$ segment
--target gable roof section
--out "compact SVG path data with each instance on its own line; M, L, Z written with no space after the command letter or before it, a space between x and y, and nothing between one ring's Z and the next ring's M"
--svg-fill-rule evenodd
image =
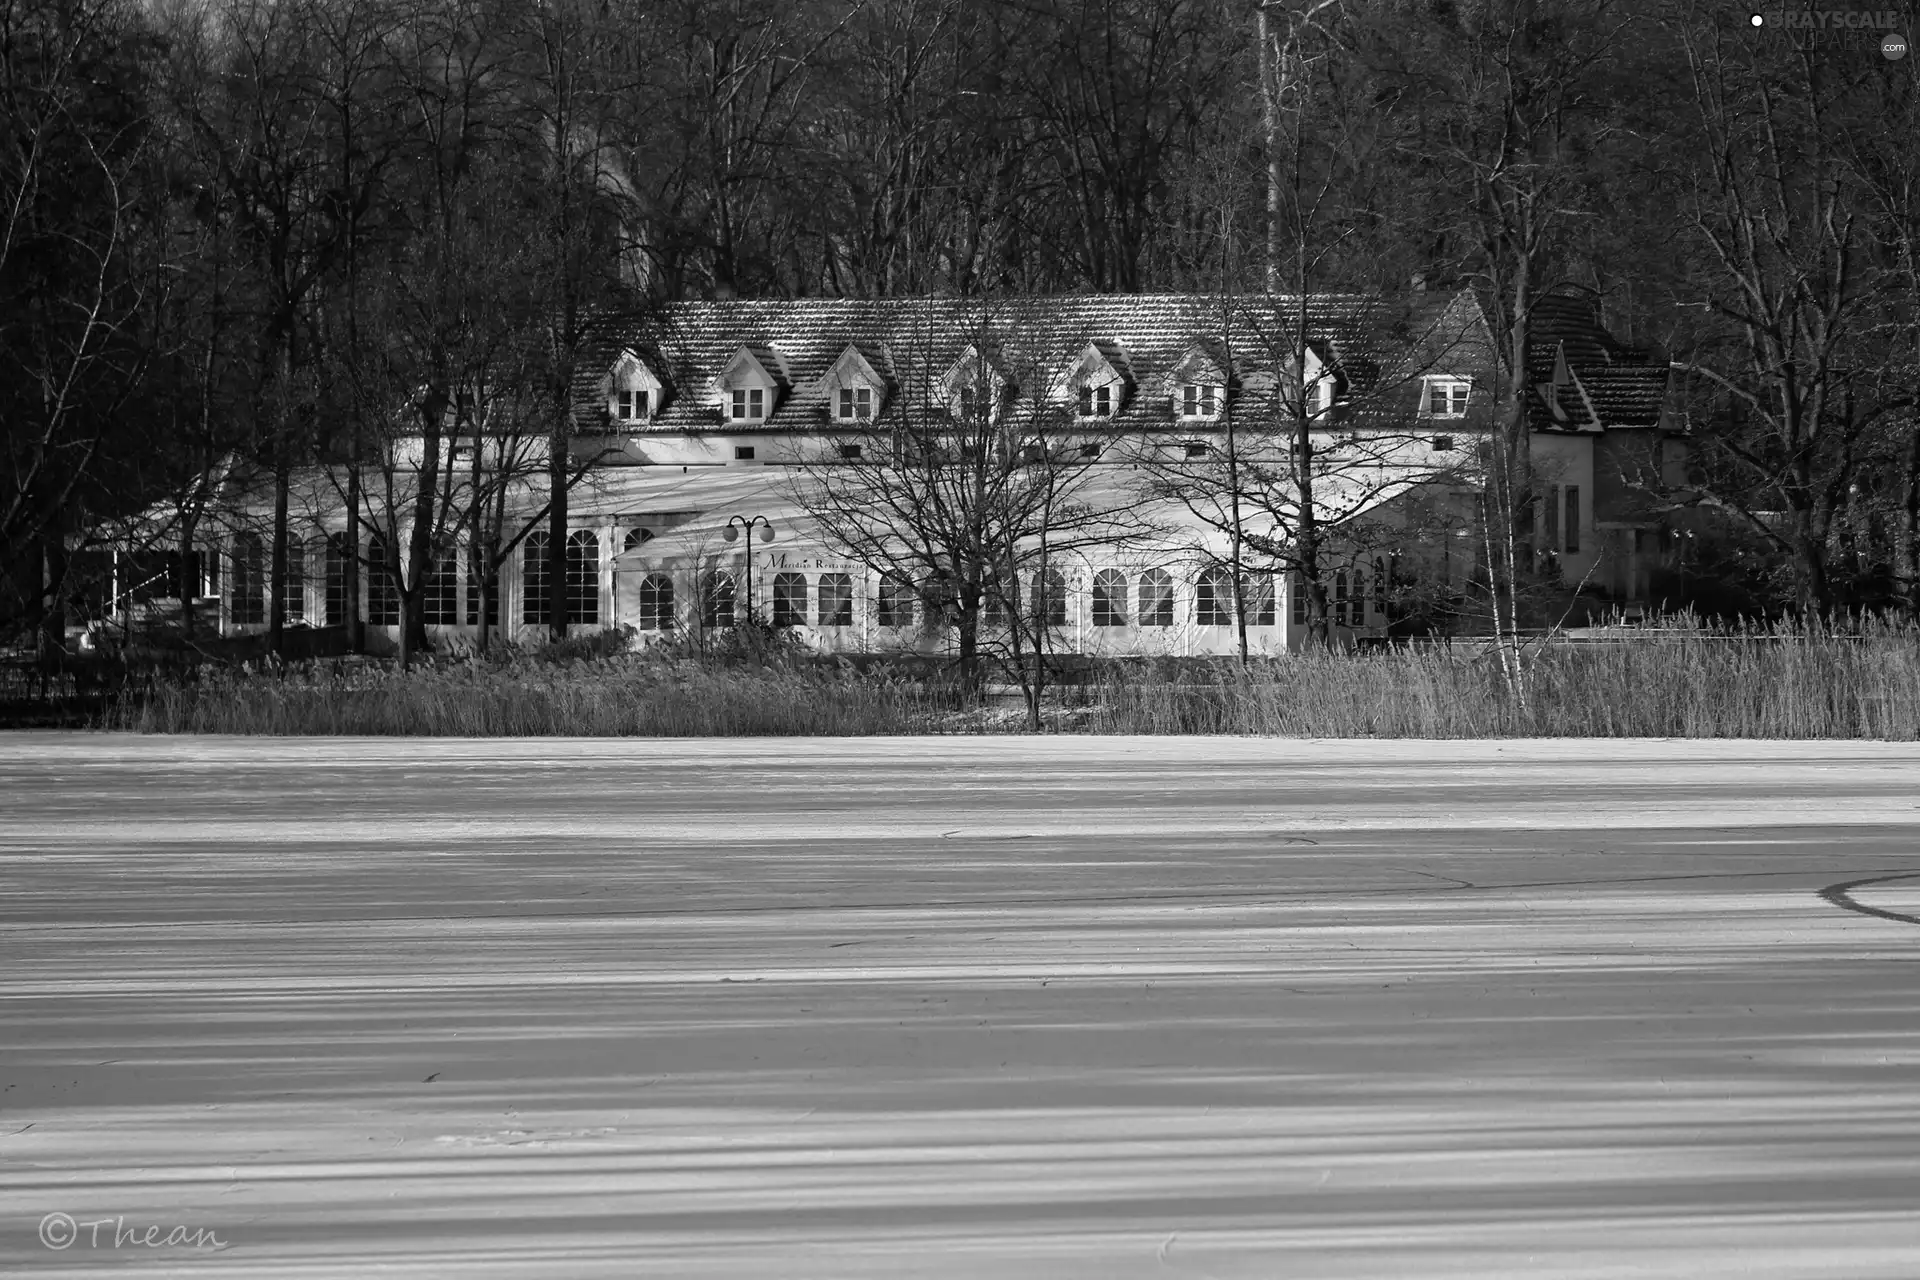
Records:
M1086 295L995 299L937 298L688 301L602 317L579 363L591 375L576 379L576 420L585 429L598 429L582 403L624 348L633 348L672 386L707 387L743 346L788 388L818 387L851 345L898 394L889 398L907 406L928 405L940 380L970 346L986 351L1023 399L1043 394L1092 347L1143 392L1165 386L1177 365L1199 347L1237 377L1272 365L1295 347L1303 318L1308 337L1355 394L1459 341L1458 329L1479 313L1455 305L1460 296L1435 293L1396 300L1364 295L1221 299L1211 295ZM644 428L649 431L713 430L719 425L701 396L680 396ZM1109 422L1116 430L1175 426L1165 399L1140 393ZM818 430L817 406L808 395L785 395L760 430Z

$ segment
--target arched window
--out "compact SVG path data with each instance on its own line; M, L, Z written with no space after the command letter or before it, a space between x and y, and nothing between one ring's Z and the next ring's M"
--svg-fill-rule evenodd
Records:
M550 621L548 559L549 537L547 531L541 530L529 534L521 546L521 587L523 623L528 625L543 624Z
M367 622L372 625L397 625L400 621L400 604L396 578L398 567L396 553L380 534L370 536L368 546L369 574Z
M1173 580L1166 571L1158 569L1149 569L1141 575L1138 587L1138 625L1145 627L1171 627L1174 622L1174 603Z
M1333 619L1335 625L1344 626L1348 625L1349 619L1348 615L1349 611L1348 597L1349 585L1347 572L1343 569L1338 571L1335 576Z
M651 573L642 580L639 591L639 628L643 630L670 630L675 622L673 581L670 576L660 573Z
M1248 623L1254 626L1273 626L1276 622L1276 607L1274 581L1271 575L1265 574L1250 575L1246 594Z
M285 543L285 575L282 616L286 623L303 623L306 619L306 571L305 560L306 544L290 532Z
M260 536L250 533L239 533L232 542L230 586L230 621L236 625L251 625L265 622L264 554Z
M326 538L324 557L325 624L330 627L345 625L349 616L348 567L355 554L352 537L349 532L336 532Z
M423 588L423 622L433 625L452 625L458 621L457 564L454 548L434 549Z
M1064 575L1058 569L1046 568L1035 576L1032 586L1032 616L1039 625L1059 627L1067 625L1067 599Z
M914 613L913 591L911 584L891 575L886 575L881 578L876 604L876 625L883 627L905 627L912 625Z
M491 562L491 554L486 550L467 546L464 551L466 600L465 619L467 626L479 626L481 619L481 602L484 595L486 626L497 626L499 617L499 581L497 569Z
M653 538L653 532L646 528L634 528L627 531L624 537L623 551L628 552L634 551Z
M797 572L780 572L775 575L772 592L772 625L777 626L804 626L807 620L808 584L805 575Z
M818 584L818 617L820 626L851 626L853 622L853 594L851 576L843 573L827 573L820 576Z
M1225 568L1215 566L1203 571L1196 582L1195 611L1195 623L1204 626L1224 626L1233 624L1233 589L1230 575Z
M568 618L573 623L596 624L600 621L600 546L597 534L588 530L579 530L569 536L566 549L566 583Z
M728 628L735 626L735 582L731 573L724 570L711 570L703 577L700 595L702 625L709 629Z
M1092 620L1095 627L1122 627L1127 625L1127 581L1125 575L1115 568L1098 571L1094 578L1092 589Z

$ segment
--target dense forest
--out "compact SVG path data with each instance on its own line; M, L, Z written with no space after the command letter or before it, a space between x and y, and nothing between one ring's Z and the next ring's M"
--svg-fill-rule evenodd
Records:
M77 535L163 500L180 512L167 536L188 546L207 469L232 456L279 475L318 459L354 460L390 431L447 413L481 370L516 381L562 431L577 358L595 313L673 297L1476 289L1508 361L1507 404L1524 401L1529 308L1556 288L1593 290L1616 334L1675 363L1675 419L1693 435L1693 475L1674 503L1717 513L1725 559L1759 608L1915 607L1920 506L1920 60L1882 45L1913 30L1914 6L1754 19L1730 5L1621 0L0 0L0 418L6 461L0 484L1 630L16 633L59 615Z

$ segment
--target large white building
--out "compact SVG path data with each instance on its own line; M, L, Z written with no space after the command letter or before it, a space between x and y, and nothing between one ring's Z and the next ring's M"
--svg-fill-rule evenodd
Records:
M572 632L628 624L648 637L725 628L750 609L825 650L939 649L952 643L951 622L922 581L890 581L874 552L837 541L820 521L823 483L845 498L918 441L980 438L1016 466L1047 469L1074 504L1112 518L1111 539L1081 529L1042 564L1028 545L1016 605L1044 619L1051 647L1082 652L1204 654L1238 646L1224 517L1228 474L1283 475L1302 415L1314 441L1315 515L1333 530L1325 576L1339 636L1381 635L1388 624L1384 541L1398 529L1409 568L1462 576L1470 569L1460 497L1473 489L1477 446L1489 430L1500 370L1476 299L1463 291L1390 300L1349 295L1286 299L1185 296L683 302L601 322L576 378L565 581L547 583L545 430L522 396L480 387L442 443L440 556L419 589L435 644L469 641L481 622L474 534L508 547L493 589L497 635L542 636L550 587L565 593ZM1637 487L1647 469L1671 471L1673 447L1662 421L1668 370L1612 340L1584 299L1566 295L1536 309L1532 448L1541 502L1535 540L1567 577L1630 603L1644 597L1665 541ZM336 627L357 607L374 643L389 639L401 619L383 570L389 543L407 543L421 442L399 440L363 479L360 521L349 521L341 468L316 468L295 478L288 621ZM224 482L219 544L208 548L226 634L264 628L270 497L261 478L237 469ZM1249 645L1268 652L1299 644L1306 620L1295 581L1250 570L1245 594ZM1248 531L1281 541L1299 512L1284 491L1241 512ZM1453 512L1454 529L1418 525L1415 510ZM348 556L361 560L359 599L346 599ZM981 466L960 448L954 468Z

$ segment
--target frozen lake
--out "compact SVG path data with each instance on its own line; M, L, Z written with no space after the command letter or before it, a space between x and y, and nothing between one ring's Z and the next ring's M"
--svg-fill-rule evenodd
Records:
M1031 1277L1920 1276L1920 746L1876 744L1640 742L1456 743L1030 738L781 741L284 741L10 734L0 743L0 1275Z

